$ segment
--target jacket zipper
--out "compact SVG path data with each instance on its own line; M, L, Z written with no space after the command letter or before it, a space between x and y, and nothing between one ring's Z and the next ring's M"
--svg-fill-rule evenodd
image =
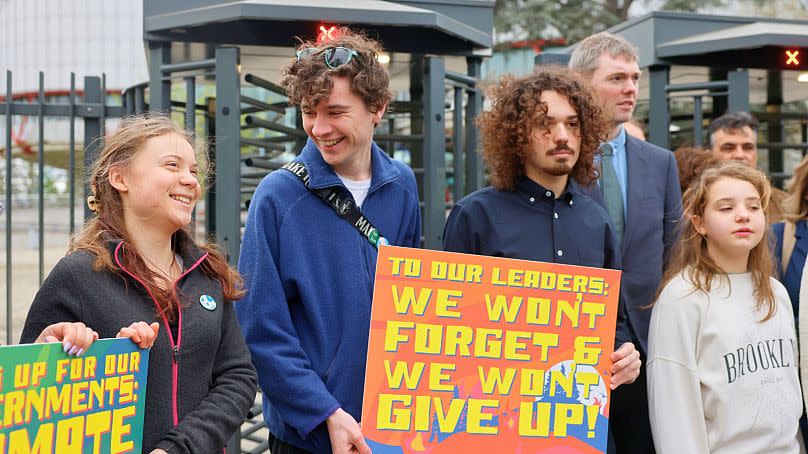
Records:
M178 321L177 340L175 344L168 320L163 312L161 316L172 350L172 408L173 424L175 428L178 424L178 382L179 360L182 332L182 311L177 300ZM149 295L158 310L162 311L162 307L143 281L132 273L122 265L118 257L119 251L123 245L123 240L116 247L114 254L115 261L118 266L131 277L141 284ZM186 270L173 282L174 288L180 280L197 267L209 254L205 253L191 266Z

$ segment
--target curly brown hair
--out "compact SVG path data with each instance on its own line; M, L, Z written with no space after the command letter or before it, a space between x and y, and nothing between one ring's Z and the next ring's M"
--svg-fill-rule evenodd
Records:
M698 179L700 175L705 169L718 166L723 162L715 156L711 150L697 147L680 147L673 152L677 162L680 184L682 195L688 189L692 182Z
M382 51L381 44L359 32L355 32L346 27L340 27L335 34L336 38L320 44L312 40L302 41L295 51L313 48L317 50L305 57L293 59L283 70L284 76L280 83L286 90L291 105L309 104L314 107L330 95L333 85L332 77L344 77L349 81L352 91L361 98L369 110L374 113L385 108L393 97L389 87L389 75L386 69L376 58ZM358 54L347 63L332 69L326 64L323 52L336 47L343 47L354 50Z
M491 172L491 184L501 190L514 190L523 171L523 167L526 156L533 151L532 135L534 128L543 126L548 106L539 99L544 90L554 91L569 98L571 104L579 116L581 136L581 142L578 159L572 170L571 176L582 185L589 186L598 178L593 158L598 152L599 145L607 138L608 124L590 88L580 76L565 68L557 67L542 67L529 76L517 77L505 75L499 83L488 91L491 109L482 113L477 120L482 140L483 154Z

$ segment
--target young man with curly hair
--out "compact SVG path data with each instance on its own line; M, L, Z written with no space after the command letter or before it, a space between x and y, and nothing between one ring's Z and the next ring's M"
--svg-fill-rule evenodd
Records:
M250 205L238 264L249 293L235 306L263 392L263 415L270 432L269 441L272 454L311 452L322 453L370 452L358 423L361 412L374 274L378 244L418 247L421 229L417 185L411 168L391 158L373 142L373 134L391 98L388 73L375 57L382 51L378 43L342 28L337 39L326 43L306 42L297 47L296 58L286 67L283 83L292 104L300 105L307 142L297 159L267 176L257 188Z
M444 230L444 249L448 251L614 269L621 267L616 236L604 209L588 197L580 185L592 185L597 178L594 159L598 146L605 137L607 125L600 108L579 77L564 68L541 69L532 75L518 78L507 76L488 93L492 107L478 118L485 161L490 169L492 186L476 191L457 202L451 211ZM639 355L631 341L631 334L622 309L618 311L618 322L612 371L611 388L635 381L640 366Z

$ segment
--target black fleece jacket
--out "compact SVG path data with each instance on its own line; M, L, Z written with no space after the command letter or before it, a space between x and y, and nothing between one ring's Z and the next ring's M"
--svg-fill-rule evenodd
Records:
M33 342L44 328L52 323L81 321L98 332L101 338L114 338L120 329L138 321L159 322L161 326L156 340L150 352L143 436L143 452L147 453L156 448L161 448L170 453L208 453L221 452L229 437L239 428L254 400L256 389L256 375L231 302L223 300L220 283L205 276L197 267L207 257L198 250L179 251L185 272L176 284L183 303L180 324L175 324L175 335L170 335L164 319L157 315L154 302L144 287L125 270L95 272L92 268L94 257L86 251L73 252L59 261L38 292L28 314L20 342ZM176 405L179 424L174 426L173 346L179 343L177 354L178 377ZM213 310L206 309L199 301L204 294L212 297L217 304ZM118 242L109 242L114 263Z

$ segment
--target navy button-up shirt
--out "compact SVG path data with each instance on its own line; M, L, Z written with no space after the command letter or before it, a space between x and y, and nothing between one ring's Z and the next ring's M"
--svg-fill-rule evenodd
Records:
M515 191L500 191L490 186L467 196L456 203L449 216L444 233L444 249L448 251L604 268L619 269L621 265L616 236L605 211L601 206L584 194L578 184L570 179L566 191L557 198L554 193L526 177L522 177Z
M515 191L502 191L492 187L484 188L465 197L456 203L449 216L444 231L444 250L455 252L602 268L619 269L621 264L617 238L604 208L584 194L580 186L570 179L565 192L557 198L554 193L526 177L522 177ZM632 340L622 301L619 309L615 348L623 342Z

